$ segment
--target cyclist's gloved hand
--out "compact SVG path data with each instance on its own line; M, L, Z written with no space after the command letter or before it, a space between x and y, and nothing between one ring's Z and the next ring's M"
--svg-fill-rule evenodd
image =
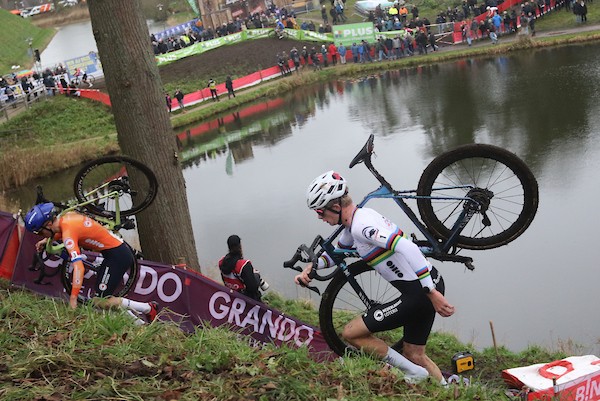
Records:
M44 238L36 243L35 246L37 252L39 253L45 250L46 244L49 239L48 238Z
M294 280L296 284L301 285L308 285L312 280L311 276L310 278L310 272L311 274L313 268L313 264L312 263L308 263L302 273L299 274L295 276Z

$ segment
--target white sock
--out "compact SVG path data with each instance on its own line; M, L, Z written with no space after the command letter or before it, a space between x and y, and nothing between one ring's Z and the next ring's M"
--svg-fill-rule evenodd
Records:
M127 310L127 313L131 316L132 316L134 320L134 324L137 326L138 325L145 325L146 323L146 322L138 317L135 313L130 310Z
M386 357L383 358L384 361L402 370L405 374L405 378L409 381L419 381L428 377L428 373L426 369L412 362L393 349L388 346L388 351Z
M150 305L148 303L135 301L126 298L122 298L122 305L124 308L133 310L142 313L149 313L151 309Z

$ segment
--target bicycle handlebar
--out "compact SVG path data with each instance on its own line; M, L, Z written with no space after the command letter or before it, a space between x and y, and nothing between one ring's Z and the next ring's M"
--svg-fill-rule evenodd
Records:
M296 265L297 262L310 263L314 265L309 277L318 281L329 281L336 275L340 268L339 266L335 266L334 270L331 273L320 275L316 269L318 259L325 251L322 246L326 241L319 235L317 235L310 246L303 244L299 246L290 260L283 262L284 268L290 268L296 271L300 272L304 271L302 267ZM309 289L316 292L320 295L320 291L315 287L302 285ZM338 255L329 255L330 257L334 258ZM316 249L321 246L321 248L317 253Z

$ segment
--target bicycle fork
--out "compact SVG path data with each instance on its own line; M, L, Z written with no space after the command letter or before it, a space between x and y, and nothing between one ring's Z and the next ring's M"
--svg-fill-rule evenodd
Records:
M361 286L357 282L354 276L347 267L346 263L338 265L345 276L347 281L356 293L359 298L364 305L368 309L376 305L376 302L372 301L367 295Z

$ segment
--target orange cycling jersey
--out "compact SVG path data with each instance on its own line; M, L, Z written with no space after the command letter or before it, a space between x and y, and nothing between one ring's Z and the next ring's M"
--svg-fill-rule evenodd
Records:
M54 239L62 240L71 260L76 261L81 259L81 248L93 251L101 252L105 250L115 248L121 245L123 241L92 218L75 212L70 212L59 218L59 223L61 231Z

